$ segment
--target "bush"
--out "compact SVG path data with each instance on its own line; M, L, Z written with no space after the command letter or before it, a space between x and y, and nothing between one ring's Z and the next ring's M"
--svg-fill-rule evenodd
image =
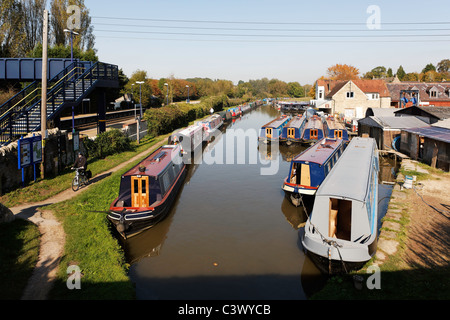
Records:
M89 157L98 158L103 158L106 156L121 152L126 151L131 149L131 141L123 132L118 129L112 129L98 134L96 139L94 140L87 139L85 142L85 146Z
M147 109L143 118L147 122L148 128L148 133L153 136L169 133L177 129L188 125L192 121L198 118L202 118L210 113L210 109L213 108L215 112L220 111L229 106L229 98L225 95L220 96L203 98L200 103L196 104L181 103L158 108Z

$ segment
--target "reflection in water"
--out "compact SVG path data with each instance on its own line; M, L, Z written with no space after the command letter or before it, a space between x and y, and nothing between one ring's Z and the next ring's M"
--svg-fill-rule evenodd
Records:
M226 148L226 142L236 138L235 130L253 130L257 133L261 126L279 115L279 111L269 106L263 106L222 127L223 135L205 147L202 154L189 165L185 182L168 217L157 225L140 235L125 242L124 247L130 266L130 277L136 285L137 299L283 299L288 300L305 299L322 285L324 277L304 253L299 236L307 217L302 207L293 207L285 197L281 185L288 172L291 159L306 148L300 145L283 146L272 148L247 142L247 154L239 154L237 145L232 151ZM204 161L207 157L212 158L221 153L225 155L231 151L235 161L218 163ZM274 164L278 166L269 174L262 174L263 168ZM255 157L260 161L249 163ZM312 206L306 211L311 212Z

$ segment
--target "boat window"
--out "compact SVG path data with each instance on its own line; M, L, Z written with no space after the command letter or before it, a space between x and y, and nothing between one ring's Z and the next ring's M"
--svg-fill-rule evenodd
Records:
M348 200L338 199L334 198L330 198L329 209L329 231L328 236L334 238L350 241L351 233L351 220L352 202Z
M170 181L168 172L167 171L163 173L160 179L161 181L161 189L163 196L170 188Z

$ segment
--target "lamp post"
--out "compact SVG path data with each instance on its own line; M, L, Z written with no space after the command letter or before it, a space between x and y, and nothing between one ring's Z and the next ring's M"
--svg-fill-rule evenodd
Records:
M78 35L80 34L72 30L66 29L62 30L67 33L70 33L70 37L71 53L71 63L73 63L73 35ZM72 106L72 134L76 133L75 132L74 123L74 106Z
M168 92L169 90L168 83L164 83L164 86L168 86L167 87L166 95L167 105L169 104Z
M141 97L142 99L141 85L144 84L144 81L136 81L136 84L139 84L140 88L140 118L142 118L142 104Z
M130 85L133 87L131 88L133 100L134 101L134 86L135 84L134 83ZM136 118L136 103L134 102L134 110L135 120Z
M73 62L73 35L78 35L80 34L70 29L64 29L63 31L67 33L70 33L70 37L71 51L71 62Z
M189 87L190 89L189 85L186 85L188 95L187 93L187 103L190 103L189 94Z

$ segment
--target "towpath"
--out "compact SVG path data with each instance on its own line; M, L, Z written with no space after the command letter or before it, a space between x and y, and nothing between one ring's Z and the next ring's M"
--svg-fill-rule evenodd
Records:
M67 200L89 189L91 184L82 188L75 192L70 188L44 201L33 203L28 203L9 208L17 218L21 218L29 221L37 225L41 234L40 247L38 261L23 293L22 300L46 300L57 274L60 259L64 251L65 237L64 229L60 222L54 216L50 210L45 210L46 206ZM164 140L155 144L147 150L135 156L119 165L90 179L94 183L109 175L113 172L120 170L129 164L143 157L165 143Z

